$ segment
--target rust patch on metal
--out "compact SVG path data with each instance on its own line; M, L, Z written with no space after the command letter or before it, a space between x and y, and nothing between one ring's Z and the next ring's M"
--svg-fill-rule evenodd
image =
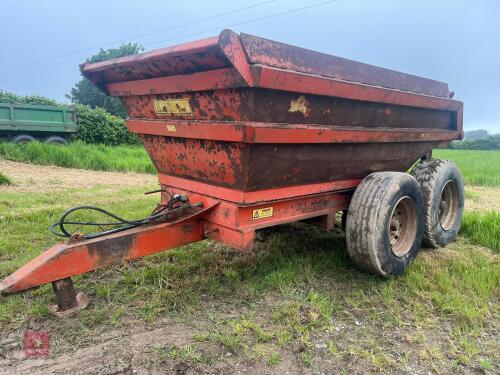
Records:
M448 85L445 83L383 68L359 62L274 41L242 33L240 37L252 64L258 64L310 74L348 81L413 92L429 95L443 97L449 97Z
M317 144L313 146L305 144L256 144L250 145L250 155L247 167L247 191L287 186L316 183L346 179L363 178L373 172L372 166L379 167L383 164L384 170L399 171L405 171L426 152L439 144L439 142L432 141L424 142L390 143L355 143L333 144Z
M53 289L57 299L57 303L59 310L65 310L73 308L77 306L76 294L74 288L73 283L70 277L52 282Z
M103 241L92 242L87 245L89 256L97 258L96 264L96 268L107 265L123 263L126 260L129 253L133 246L135 236L131 235L126 236L122 236L114 238L109 238Z
M243 160L247 147L244 143L223 142L204 140L146 135L141 135L144 145L159 172L165 174L206 182L221 186L236 187L244 188L245 174Z

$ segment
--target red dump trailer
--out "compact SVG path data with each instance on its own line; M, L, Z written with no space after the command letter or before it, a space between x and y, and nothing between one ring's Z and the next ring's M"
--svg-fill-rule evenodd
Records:
M225 29L219 36L109 61L83 65L83 74L104 91L121 99L128 112L127 127L140 137L158 172L161 202L150 217L97 235L72 233L66 229L71 211L60 220L59 227L70 241L52 247L2 281L0 290L7 294L52 282L58 303L52 311L59 315L66 315L86 305L88 301L82 293L75 294L71 276L209 238L243 251L252 250L257 230L281 224L300 221L331 229L335 226L335 215L342 211L348 250L353 262L366 271L383 276L400 274L417 255L422 243L433 247L444 246L455 238L461 222L464 198L462 177L453 162L432 159L432 149L446 146L451 140L462 139L462 103L452 99L453 94L444 83L365 64Z

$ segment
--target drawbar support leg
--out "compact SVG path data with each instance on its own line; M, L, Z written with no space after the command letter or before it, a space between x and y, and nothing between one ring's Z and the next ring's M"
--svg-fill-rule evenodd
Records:
M76 294L71 277L68 277L63 279L54 281L52 283L53 289L56 296L57 304L49 306L49 311L54 315L58 317L67 317L73 314L77 311L85 308L89 305L89 300L87 296L81 292Z

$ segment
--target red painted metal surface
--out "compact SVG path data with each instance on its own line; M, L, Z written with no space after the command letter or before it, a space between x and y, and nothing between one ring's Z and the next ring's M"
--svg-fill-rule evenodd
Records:
M253 191L245 191L217 186L164 174L159 174L159 180L162 185L169 186L174 188L202 194L212 197L242 204L253 204L261 202L269 202L275 200L305 196L315 194L335 191L352 190L361 182L361 179L339 180L331 182L302 185L279 188L275 188Z
M192 91L201 91L246 86L245 82L239 74L234 68L220 68L212 71L208 77L205 72L162 77L122 82L111 83L106 86L110 95L115 96L148 95L151 94L162 94Z
M416 107L456 111L461 106L460 102L454 101L447 98L436 97L375 86L371 86L363 85L357 82L352 82L291 72L269 67L256 66L252 68L259 79L260 87L309 94L322 95L348 99L372 102L392 104Z
M251 143L276 143L280 144L295 143L328 143L409 142L432 141L432 140L447 141L457 139L461 134L457 131L434 129L412 129L406 128L398 129L376 128L370 129L364 128L358 129L328 126L300 124L284 126L280 123L232 122L234 123L211 121L188 121L178 120L162 121L140 120L127 120L127 126L130 131L139 134L157 135L169 137Z
M225 55L221 53L218 44L218 37L212 37L176 46L168 47L136 55L110 60L92 64L87 63L83 65L83 69L88 77L99 87L105 89L105 84L113 82L119 82L157 77L178 74L187 74L202 70L217 69L227 67L230 65Z
M267 66L286 70L332 78L347 81L358 82L363 84L413 92L433 96L448 97L449 93L447 84L445 83L370 65L294 46L246 34L241 34L241 40L248 56L249 64Z
M200 224L197 216L214 207L219 202L212 200L202 211L175 222L159 224L136 228L94 239L60 244L53 246L6 278L0 284L0 293L12 293L31 288L47 283L87 272L110 265L123 263L126 261L149 255L172 248L198 241L203 239Z

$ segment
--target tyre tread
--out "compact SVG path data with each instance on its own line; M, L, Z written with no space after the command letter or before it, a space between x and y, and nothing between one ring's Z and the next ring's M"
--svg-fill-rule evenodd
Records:
M423 245L430 248L437 248L441 246L436 236L434 226L438 224L433 222L432 208L430 204L433 192L436 188L439 177L447 168L454 168L458 169L456 165L453 161L436 159L422 161L415 165L411 172L420 186L424 200L424 234Z
M401 173L395 172L377 172L367 177L358 187L351 201L348 212L346 234L346 238L348 242L348 251L351 258L356 265L368 272L383 276L387 276L377 261L376 247L370 244L371 231L379 228L374 228L374 224L376 213L376 206L379 205L385 192L387 186L390 185L393 179L401 175Z

